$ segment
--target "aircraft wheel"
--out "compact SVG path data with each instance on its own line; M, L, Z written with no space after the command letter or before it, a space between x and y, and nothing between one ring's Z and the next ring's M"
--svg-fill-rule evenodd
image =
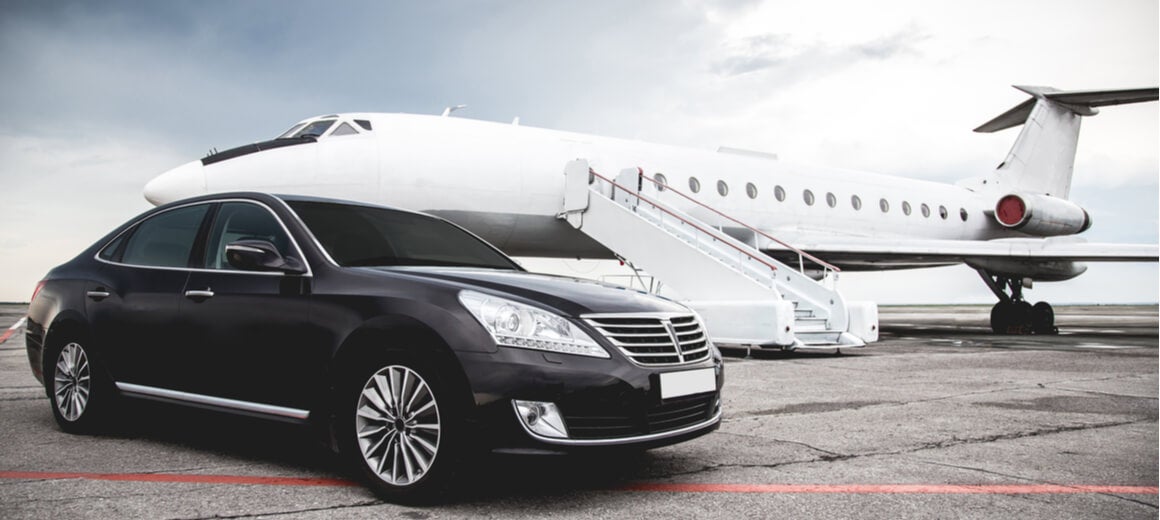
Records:
M1030 334L1032 330L1032 312L1033 308L1031 304L1025 301L1013 302L1010 312L1010 320L1008 328L1010 334Z
M994 334L1007 334L1007 327L1010 302L1000 301L993 306L991 311L990 320L991 327Z
M1054 326L1054 311L1051 305L1046 302L1037 302L1031 309L1031 319L1032 329L1035 334L1057 334L1059 329Z

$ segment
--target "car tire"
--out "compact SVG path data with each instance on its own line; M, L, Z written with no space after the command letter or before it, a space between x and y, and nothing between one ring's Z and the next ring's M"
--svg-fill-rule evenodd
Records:
M334 418L340 452L377 494L387 501L409 504L426 504L436 502L446 497L466 453L463 438L463 412L436 369L404 353L391 353L360 360L358 369L349 370Z
M54 418L63 431L76 434L93 433L106 428L115 408L116 392L104 369L83 342L75 340L61 341L58 347L51 350L45 378L47 392Z

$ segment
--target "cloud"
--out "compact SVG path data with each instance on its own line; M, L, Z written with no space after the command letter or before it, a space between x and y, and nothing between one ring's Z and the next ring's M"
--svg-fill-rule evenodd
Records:
M462 116L503 122L520 115L524 124L711 149L721 145L775 152L786 162L851 168L943 181L984 174L1002 160L1018 131L974 135L970 129L1025 99L1007 84L1048 84L1063 88L1105 88L1155 85L1160 79L1156 2L1003 2L937 3L917 0L823 3L767 1L505 2L155 2L113 1L0 2L0 60L5 96L0 97L0 176L7 198L0 210L7 234L0 236L0 257L30 263L29 274L57 261L20 247L48 248L42 237L70 236L52 248L74 251L145 206L139 191L148 177L207 152L271 137L305 116L343 111L438 113L443 107L466 102ZM1157 105L1114 106L1083 122L1074 193L1097 218L1093 236L1154 242L1157 186ZM11 294L0 287L0 299L26 297L29 280L12 280Z
M831 74L839 72L850 66L902 57L922 57L920 45L928 37L912 24L887 35L843 46L835 46L822 41L803 42L791 35L770 33L746 37L726 43L724 56L711 65L711 71L723 76L735 76L757 72L767 73L769 81L783 82L813 80L820 74Z

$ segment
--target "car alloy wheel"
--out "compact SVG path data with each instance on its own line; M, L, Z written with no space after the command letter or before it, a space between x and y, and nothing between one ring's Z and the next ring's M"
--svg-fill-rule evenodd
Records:
M68 344L60 351L55 368L53 398L58 411L63 419L70 422L79 420L87 408L92 388L91 370L88 358L82 346L77 343L73 342Z
M427 382L415 371L403 365L391 365L382 368L369 377L360 393L356 409L355 424L358 446L364 462L377 478L389 485L403 487L416 483L429 473L438 455L442 433L439 409L435 396Z

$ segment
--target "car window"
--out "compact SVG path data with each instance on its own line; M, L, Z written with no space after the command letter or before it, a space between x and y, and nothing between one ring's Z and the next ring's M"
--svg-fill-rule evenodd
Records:
M192 250L203 220L210 206L205 204L171 210L154 216L137 225L125 245L121 261L128 264L165 267L188 267Z
M242 202L226 202L220 206L207 242L204 267L212 269L232 269L225 256L225 249L228 244L241 240L262 240L272 243L279 251L282 256L290 256L291 251L289 239L276 217L266 208L257 204Z
M341 266L448 266L479 267L520 270L516 264L488 244L448 222L429 216L380 208L319 202L291 201L290 205L333 259Z

